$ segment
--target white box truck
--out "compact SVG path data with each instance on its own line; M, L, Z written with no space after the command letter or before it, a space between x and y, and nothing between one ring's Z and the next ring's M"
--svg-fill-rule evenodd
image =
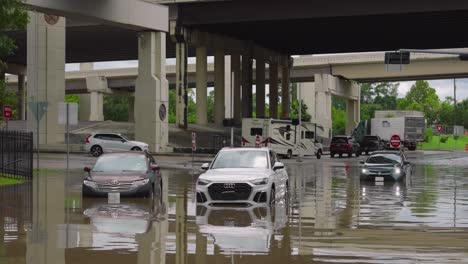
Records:
M315 155L319 160L323 153L323 148L318 139L323 133L323 128L314 123L302 122L302 129L297 125L293 124L292 120L265 119L255 118L244 118L242 121L242 147L268 147L275 151L276 153L290 159L294 155L299 155L301 151L301 155Z

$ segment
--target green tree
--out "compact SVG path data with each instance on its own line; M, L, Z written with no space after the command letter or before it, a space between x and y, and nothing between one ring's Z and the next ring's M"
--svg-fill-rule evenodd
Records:
M299 106L299 102L298 100L294 100L291 107L290 116L291 119L298 119L299 117L299 111L298 113ZM309 122L311 121L311 116L307 111L308 107L304 102L302 99L301 116L302 121Z
M426 81L417 81L411 88L403 99L399 101L398 105L398 109L405 110L414 110L423 111L429 125L432 125L439 121L440 102L435 89L429 86L429 83Z
M128 99L126 96L112 95L105 95L104 98L104 119L107 120L126 122L128 121Z
M366 120L374 117L374 112L377 110L395 110L397 107L397 99L399 83L383 82L379 83L367 83L361 84L361 119Z
M20 1L16 0L1 0L0 3L0 106L7 105L17 106L17 97L15 92L7 90L5 85L4 74L7 66L5 62L6 57L14 53L14 52L17 47L13 39L6 34L7 31L18 30L25 30L28 20L27 11ZM13 111L13 118L17 118L16 106Z
M344 110L338 108L332 107L332 135L341 135L345 134L346 118L345 119L346 114Z

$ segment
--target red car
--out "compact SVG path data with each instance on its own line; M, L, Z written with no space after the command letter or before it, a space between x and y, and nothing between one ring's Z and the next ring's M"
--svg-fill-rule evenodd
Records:
M83 196L106 196L110 193L120 193L121 196L138 196L153 197L156 187L160 192L162 188L162 179L160 174L159 167L153 157L146 152L127 152L125 153L114 153L101 155L93 168L85 167L84 169L87 174L83 182Z

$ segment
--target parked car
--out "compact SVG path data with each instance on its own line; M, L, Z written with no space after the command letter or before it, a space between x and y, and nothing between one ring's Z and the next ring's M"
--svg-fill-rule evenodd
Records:
M403 152L397 151L379 151L374 153L364 161L360 161L363 165L362 167L360 176L361 180L388 181L399 181L404 179L411 171L411 167L410 163L407 159Z
M233 203L251 205L264 205L267 203L274 204L278 199L286 196L288 189L288 176L284 164L279 161L275 152L267 148L223 148L216 156L211 164L207 163L203 164L202 169L207 171L198 178L196 186L198 203L207 205Z
M94 157L98 157L104 153L112 152L133 151L148 151L148 144L142 142L136 141L132 141L120 134L114 133L98 133L88 136L85 140L85 147L86 151L91 153Z
M371 152L385 149L385 142L383 142L379 136L373 136L367 135L369 136L364 136L362 143L360 146L362 151L362 153L364 153L367 155Z
M351 157L355 153L356 157L360 156L361 151L359 143L357 143L353 137L345 136L334 136L330 144L330 154L332 158L337 154L338 154L340 158L344 154L348 154L348 157Z
M106 196L110 193L120 193L121 196L138 196L153 197L156 187L161 193L162 185L162 179L160 174L159 167L153 157L146 152L127 152L125 153L111 153L100 156L96 162L94 168L86 167L84 169L87 175L83 181L82 188L83 196Z

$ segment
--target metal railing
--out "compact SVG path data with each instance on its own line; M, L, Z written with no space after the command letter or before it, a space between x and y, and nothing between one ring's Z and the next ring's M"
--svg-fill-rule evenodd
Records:
M29 132L14 131L0 130L0 177L15 178L32 179L33 173L33 134Z

